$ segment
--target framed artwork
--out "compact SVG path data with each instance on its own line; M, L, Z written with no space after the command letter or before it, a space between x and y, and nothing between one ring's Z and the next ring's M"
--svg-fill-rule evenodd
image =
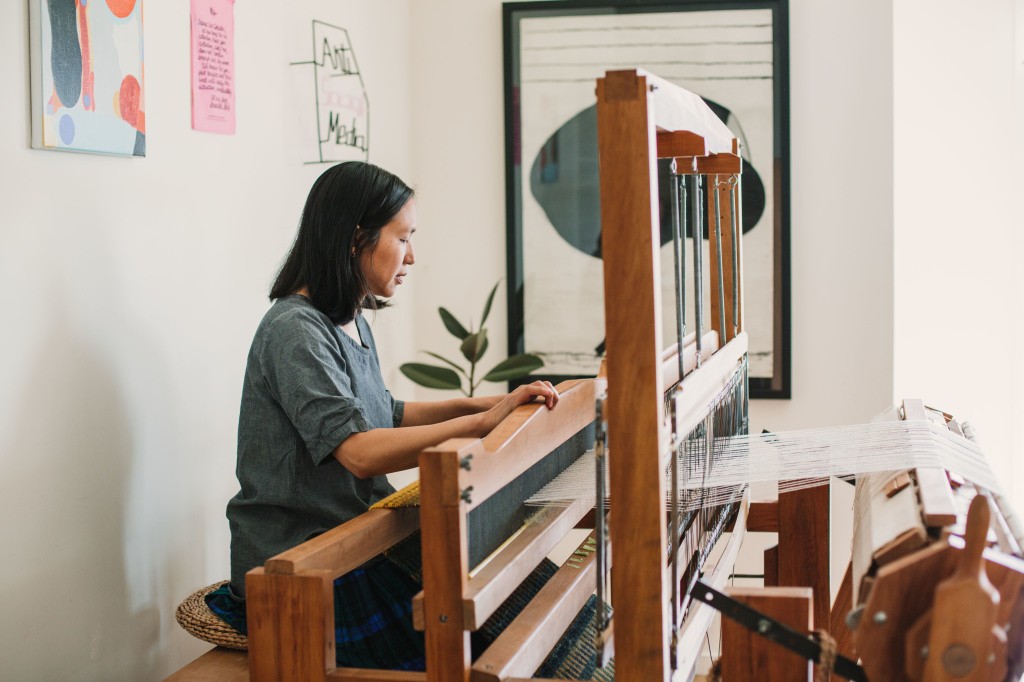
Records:
M134 156L146 156L146 138L144 94L143 0L30 0L30 22L32 101L32 148Z
M596 375L604 348L604 314L595 95L596 80L608 70L642 68L700 95L740 140L743 160L744 312L750 343L750 394L756 398L790 398L789 164L787 0L732 0L720 2L557 0L504 3L505 101L509 353L534 353L545 361L542 378L553 380ZM676 337L671 231L668 218L668 166L659 162L662 198L663 339ZM692 295L687 295L687 327L693 329Z

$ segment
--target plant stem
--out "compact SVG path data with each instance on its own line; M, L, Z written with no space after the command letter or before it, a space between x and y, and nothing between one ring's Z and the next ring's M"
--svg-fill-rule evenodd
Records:
M468 397L473 397L474 391L476 387L473 380L474 378L476 361L471 361L470 365L469 382L469 390Z

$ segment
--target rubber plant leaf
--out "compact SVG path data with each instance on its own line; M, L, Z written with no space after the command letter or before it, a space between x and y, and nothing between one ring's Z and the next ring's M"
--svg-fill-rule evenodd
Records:
M484 308L480 324L481 328L483 328L489 314L495 294L500 283L500 281L496 283L489 295Z
M538 356L530 354L519 354L511 356L494 367L485 375L484 380L494 382L506 381L523 376L543 367L544 363Z
M438 354L428 351L422 351L425 353L447 364L453 368L458 372L466 376L467 375L464 369L452 361Z
M439 307L439 314L447 330L453 335L461 340L466 339L470 334L460 322L444 307Z
M469 362L474 363L478 361L488 346L486 329L481 329L480 331L469 335L464 339L460 349L464 356Z
M400 366L400 371L408 378L418 384L429 388L440 389L461 389L461 381L458 375L452 370L448 368L420 363L407 363Z

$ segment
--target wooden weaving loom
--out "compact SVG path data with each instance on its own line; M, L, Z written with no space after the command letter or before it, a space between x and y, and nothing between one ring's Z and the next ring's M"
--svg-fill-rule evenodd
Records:
M606 371L597 379L562 383L558 408L523 405L483 440L451 440L420 454L420 508L376 509L271 559L247 575L249 638L248 669L250 680L480 681L529 679L595 589L600 573L612 568L613 627L602 628L600 643L604 659L615 652L616 675L623 680L665 680L691 676L713 612L698 603L686 608L686 589L702 570L705 581L720 587L728 578L749 517L753 530L777 531L787 518L810 513L820 520L782 536L772 570L784 584L824 586L824 614L829 615L827 551L808 563L805 546L827 547L827 489L785 495L782 503L749 504L688 515L666 511L666 465L678 447L692 447L706 457L719 427L746 428L746 337L742 330L741 256L738 205L740 161L736 139L698 97L658 78L636 71L610 72L597 85L607 341ZM334 650L332 581L410 536L421 527L424 592L414 600L415 622L426 632L426 673L336 668ZM711 328L703 330L700 269L694 281L698 299L696 332L678 335L674 343L662 344L661 327L657 158L672 160L679 192L692 180L693 226L708 225L710 245ZM594 444L596 407L601 404L600 431L607 419L607 456L613 512L578 502L544 508L531 515L521 502ZM486 652L471 662L469 634L486 620L571 529L597 527ZM728 522L733 530L726 549L714 565L695 565L690 556L702 561ZM694 228L694 258L702 258L701 228ZM714 411L724 399L732 409L731 421ZM708 201L700 202L699 178L707 178ZM687 231L675 225L678 249ZM810 598L802 594L806 620Z
M946 472L919 470L859 484L854 558L834 607L830 602L828 485L781 493L777 501L753 502L744 493L737 505L686 515L666 500L679 477L677 449L714 458L713 437L745 431L746 408L739 216L739 149L733 136L696 96L642 71L610 72L597 83L607 354L600 378L562 383L558 408L523 405L484 439L451 440L420 454L420 507L377 509L271 559L247 577L249 633L248 677L253 680L489 682L529 679L596 589L606 597L602 575L611 568L613 617L599 628L599 656L615 655L615 675L626 682L688 680L714 613L704 603L689 603L688 592L696 577L719 590L727 581L745 532L778 532L780 545L765 553L765 589L732 591L732 595L804 634L817 625L834 634L840 652L852 656L854 637L870 680L1001 680L1024 667L1024 563L1013 556L1021 547L984 548L987 506L966 520L965 505L955 506ZM412 535L422 528L423 592L414 601L414 621L426 634L427 672L342 669L335 666L332 581ZM695 331L684 335L679 312L675 342L662 343L657 160L673 164L674 241L683 252L686 180L690 185L695 260L702 257L700 226L708 225L711 328L705 333L698 304ZM721 671L725 682L811 680L810 663L723 619ZM471 661L470 636L573 528L595 529L487 650ZM599 492L596 507L581 501L531 510L521 502L596 443L596 461L607 460L610 510ZM979 560L999 593L987 621L948 610L960 593L978 586ZM907 401L905 418L936 418L918 403ZM725 529L732 530L713 563L703 560ZM905 508L900 520L882 524L896 504ZM695 297L703 303L699 265L695 262ZM705 178L707 201L701 206L699 178ZM678 292L684 259L676 257ZM968 588L945 579L970 577ZM958 633L948 623L967 623Z

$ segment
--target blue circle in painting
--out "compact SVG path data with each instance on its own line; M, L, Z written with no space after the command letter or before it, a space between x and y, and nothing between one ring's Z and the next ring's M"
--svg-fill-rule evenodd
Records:
M80 0L80 2L81 6L85 7L87 4L88 0Z
M75 135L75 126L74 121L70 115L64 114L59 121L59 134L62 141L65 145L70 145L74 139Z
M91 105L91 97L88 95L84 95L83 98L83 105L87 110Z

